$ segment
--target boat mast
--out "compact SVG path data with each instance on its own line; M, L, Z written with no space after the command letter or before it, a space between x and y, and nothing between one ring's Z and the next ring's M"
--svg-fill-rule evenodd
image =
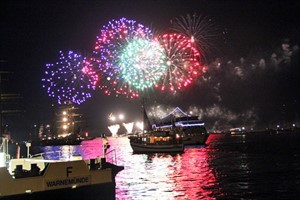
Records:
M145 100L146 99L142 98L142 104L143 120L143 134L144 132L144 131L148 131L152 130L152 127L146 111L145 104Z

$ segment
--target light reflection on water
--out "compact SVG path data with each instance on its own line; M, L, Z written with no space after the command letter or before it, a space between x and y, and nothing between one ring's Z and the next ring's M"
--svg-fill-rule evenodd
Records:
M107 160L119 165L124 166L124 170L118 173L116 177L116 199L119 200L145 200L171 200L226 199L297 199L300 192L300 134L284 134L280 135L262 134L251 134L234 136L219 134L213 134L209 136L206 146L186 147L184 153L172 155L168 154L133 154L127 137L113 138L108 138L108 142L112 146L107 150L112 152L107 156ZM66 152L63 155L67 158L70 152L79 155L81 152L79 146L59 146L55 147L45 147L47 151L58 151L62 149ZM102 197L95 197L96 200Z
M172 155L168 154L133 154L127 138L110 138L109 142L116 152L118 164L122 165L126 168L118 174L116 178L116 183L117 187L116 192L116 199L213 199L211 188L214 188L217 184L214 174L208 163L209 157L205 146L186 147L184 153Z
M108 150L107 160L116 164L124 166L124 170L118 173L116 177L116 200L144 199L149 200L159 199L168 200L176 199L180 200L201 199L213 199L216 194L220 195L217 181L209 164L209 157L208 150L213 151L205 146L186 147L184 153L180 154L133 154L127 137L114 138L112 137L107 139L111 146ZM40 149L34 151L53 152L47 155L46 159L69 159L73 155L80 155L82 151L80 146L72 146L67 145L63 146L50 146L40 147Z
M68 160L72 159L72 157L77 155L81 155L81 148L78 147L80 146L64 145L61 146L48 146L40 147L37 149L32 150L37 153L38 152L48 152L44 154L44 158L46 159L50 159L59 160L59 159L64 160Z

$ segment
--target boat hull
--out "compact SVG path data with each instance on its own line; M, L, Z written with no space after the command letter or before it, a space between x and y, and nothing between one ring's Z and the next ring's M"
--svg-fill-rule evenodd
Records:
M0 200L33 200L48 199L52 197L54 197L60 200L80 199L89 200L95 199L116 200L115 195L116 197L115 190L115 183L105 183L103 184L91 185L79 187L74 189L70 188L51 190L47 191L30 193L26 194L15 195L3 197L0 196Z
M35 171L37 164L43 160L25 159L23 165L19 165L15 168L13 177L6 167L0 167L0 174L1 181L0 190L0 199L32 199L42 199L48 197L56 197L59 199L69 199L73 197L75 199L98 199L102 198L111 200L115 200L115 177L118 172L122 171L125 167L106 162L103 158L99 164L95 159L87 160L63 161L52 161L48 160L45 168L41 171ZM29 162L31 165L31 170L24 170L27 166L25 162Z
M200 133L201 134L196 134L186 135L182 137L182 141L184 145L205 145L208 138L209 134L205 133L204 134Z
M184 145L182 144L163 145L153 144L141 144L130 142L130 144L132 148L134 153L180 153L184 152Z

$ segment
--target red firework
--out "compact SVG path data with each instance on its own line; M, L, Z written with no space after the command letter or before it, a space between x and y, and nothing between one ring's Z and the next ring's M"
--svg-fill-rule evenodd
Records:
M157 39L165 50L166 56L166 63L167 69L164 74L164 76L160 82L155 87L163 91L163 90L174 92L184 89L190 85L201 75L203 71L203 67L200 61L200 53L193 42L189 37L180 34L175 33L171 34L165 34L157 38Z

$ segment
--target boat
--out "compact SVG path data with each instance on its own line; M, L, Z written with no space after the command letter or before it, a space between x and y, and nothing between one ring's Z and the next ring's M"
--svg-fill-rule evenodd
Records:
M150 131L150 132L133 135L128 137L132 149L134 153L183 153L184 151L184 144L182 143L182 139L179 134L175 134L169 131Z
M71 104L73 103L69 103L66 105L61 105L55 109L55 114L53 117L52 123L47 125L43 124L40 125L38 129L37 126L35 132L30 139L32 146L51 146L72 145L80 145L81 141L93 139L93 137L90 137L88 131L81 127L84 127L85 121L83 115L78 112L78 107Z
M4 161L0 162L0 178L1 182L0 189L0 199L7 200L14 199L30 199L32 200L53 197L60 199L92 199L101 198L114 200L116 195L115 190L116 185L115 178L118 173L124 169L124 166L119 166L113 163L107 162L105 156L92 157L85 154L65 160L46 160L42 155L33 156L26 158L9 159L5 148L7 141L6 139L2 139L2 148L1 157ZM95 144L99 144L97 139L97 142L88 144L95 148ZM101 151L104 149L98 148L97 151Z
M206 129L205 124L204 122L200 120L198 116L189 115L185 113L179 108L177 107L170 113L161 119L161 122L152 125L155 130L172 130L177 133L181 135L184 145L205 145L207 140L209 136L209 134Z
M153 130L149 119L144 106L143 104L143 124L144 126L142 131L138 132L135 134L128 137L129 139L130 145L133 150L134 153L180 153L184 152L184 145L182 142L182 138L178 133L177 135L174 131L164 130Z
M198 116L189 116L185 117L180 117L175 119L175 128L179 129L179 135L180 133L183 139L183 143L186 145L205 145L209 135L207 131L203 122L199 120Z
M237 136L244 135L245 133L244 128L242 127L238 127L236 128L232 128L229 130L230 134L230 135Z

